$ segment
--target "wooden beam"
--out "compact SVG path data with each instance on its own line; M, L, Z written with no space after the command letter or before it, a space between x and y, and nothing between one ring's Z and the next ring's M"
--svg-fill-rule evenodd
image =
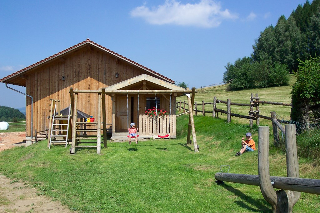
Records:
M274 188L287 190L303 192L320 195L320 180L318 179L308 179L300 178L286 177L270 176L270 183ZM244 184L251 185L260 186L259 176L257 175L240 174L226 173L216 173L215 175L215 179L220 181L224 181Z
M152 94L156 93L159 94L176 93L184 94L185 93L192 93L192 90L183 90L185 91L177 90L108 90L108 88L106 88L106 92L105 93L109 95L112 94L138 94L136 93L143 94Z

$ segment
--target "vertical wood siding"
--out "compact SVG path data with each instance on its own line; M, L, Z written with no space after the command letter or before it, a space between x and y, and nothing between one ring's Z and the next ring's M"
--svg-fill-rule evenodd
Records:
M29 71L26 76L27 81L26 86L26 92L34 98L34 117L33 121L34 125L33 130L42 131L48 129L49 120L48 119L50 107L50 99L60 100L62 110L70 105L70 96L69 91L71 87L78 90L98 90L147 72L115 57L99 49L90 46L86 46L71 53L66 54L34 69ZM80 94L78 100L78 109L97 118L97 106L98 100L95 94ZM30 121L31 117L31 101L29 97L26 99L27 105L26 111L27 125L26 129L28 137L31 135ZM112 124L112 104L111 97L107 95L106 100L107 123ZM119 78L115 77L115 73L119 73Z

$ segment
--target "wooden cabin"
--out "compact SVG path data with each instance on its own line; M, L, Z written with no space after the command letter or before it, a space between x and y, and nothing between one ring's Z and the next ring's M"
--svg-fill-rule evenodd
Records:
M59 100L61 109L68 107L70 104L70 88L77 90L100 90L105 87L107 92L105 102L106 118L106 122L112 130L113 134L126 130L128 121L138 123L138 119L143 115L145 110L157 103L160 108L168 111L170 102L171 115L175 115L175 97L188 91L174 85L174 81L154 71L131 60L100 45L88 39L82 42L53 55L1 79L0 82L4 83L26 87L26 93L28 96L26 99L26 132L28 137L42 131L47 131L49 128L49 119L52 100ZM97 107L98 95L91 93L84 93L79 95L77 106L78 110L93 117L98 117ZM31 97L33 98L33 113L31 111ZM134 92L123 93L124 90L130 90ZM147 93L139 92L146 89ZM32 113L33 119L31 123ZM172 132L176 130L169 130Z

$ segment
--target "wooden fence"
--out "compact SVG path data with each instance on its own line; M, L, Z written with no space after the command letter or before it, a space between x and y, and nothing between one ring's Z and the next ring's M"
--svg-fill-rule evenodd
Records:
M257 126L259 126L259 119L261 118L266 119L272 121L276 121L279 123L289 123L289 121L285 121L277 119L275 113L273 113L269 116L264 115L260 114L260 104L267 104L287 106L292 106L291 104L275 102L267 101L261 101L257 93L255 97L251 93L250 103L236 103L232 102L228 98L227 101L221 100L216 97L213 98L213 102L206 102L202 101L200 104L196 102L194 104L194 114L197 115L201 112L204 117L208 113L212 114L212 117L218 117L218 113L222 113L227 115L227 121L230 122L232 117L236 117L248 119L250 120L250 126L252 127L254 119L256 122ZM231 105L239 106L248 107L249 111L248 115L243 115L231 112ZM185 106L189 103L179 101L176 106L180 113L183 109L184 112L189 108ZM227 110L217 108L217 104L221 103L227 105ZM206 110L205 105L212 105L212 110Z
M176 136L176 115L170 115L154 117L150 117L149 115L139 115L139 132L141 135L148 136L169 135L170 135L170 138L175 138Z
M291 212L294 205L300 197L300 192L310 193L320 195L320 180L316 179L307 179L299 178L299 168L296 143L296 126L293 124L288 124L285 126L286 132L286 153L287 173L287 177L274 177L270 176L269 169L269 127L265 126L259 127L259 142L258 165L258 171L259 175L235 174L229 173L216 173L215 176L217 183L222 183L225 181L260 186L262 194L267 202L271 204L273 212ZM282 189L279 191L275 191L274 188Z

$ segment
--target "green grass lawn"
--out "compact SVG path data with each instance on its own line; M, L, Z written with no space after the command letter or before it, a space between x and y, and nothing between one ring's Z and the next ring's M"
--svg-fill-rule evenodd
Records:
M239 149L241 139L247 131L251 131L258 147L257 126L250 130L248 124L240 124L233 122L229 124L223 119L214 119L210 117L196 116L195 121L198 142L200 149L199 153L193 152L193 145L186 145L186 140L188 116L179 116L177 120L177 139L166 139L143 141L130 145L126 142L120 143L108 143L108 148L101 151L102 155L97 155L95 149L80 149L73 155L69 155L69 147L55 146L48 150L46 141L27 147L18 147L10 150L6 150L0 153L0 172L13 179L21 179L30 183L39 189L39 193L47 195L60 201L71 209L80 212L271 212L271 207L264 199L260 191L259 187L233 183L226 183L222 185L217 185L214 176L216 172L223 172L253 174L258 174L257 164L258 152L246 153L239 157L233 156ZM285 156L283 151L277 149L271 145L270 168L272 176L286 176ZM320 196L303 193L294 208L294 212L317 212L320 208ZM306 178L320 178L319 168L308 161L300 158L300 176Z

